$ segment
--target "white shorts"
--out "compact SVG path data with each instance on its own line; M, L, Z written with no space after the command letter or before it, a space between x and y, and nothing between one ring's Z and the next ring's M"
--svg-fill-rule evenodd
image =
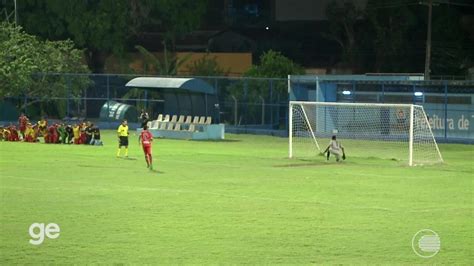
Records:
M338 149L334 149L330 148L329 151L331 154L335 155L337 160L339 160L341 157L343 153L342 150Z
M329 152L333 153L331 154L342 156L342 150L338 149L329 149Z

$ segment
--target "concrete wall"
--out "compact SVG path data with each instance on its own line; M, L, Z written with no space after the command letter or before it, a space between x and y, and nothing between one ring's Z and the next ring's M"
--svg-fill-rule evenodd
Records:
M252 65L252 53L208 53L179 52L175 55L181 59L189 55L191 55L185 63L178 68L178 75L184 76L189 75L189 67L196 61L206 56L211 59L215 59L221 69L228 73L229 76L242 76ZM111 56L106 60L105 71L107 73L127 73L134 72L138 74L149 74L156 73L156 70L152 68L145 71L143 58L141 54L137 52L138 53L128 53L125 59L120 60L116 56ZM163 57L163 53L153 53L157 58L162 59Z
M187 56L191 53L191 56L182 66L178 68L178 75L189 75L189 69L193 64L195 62L207 56L210 59L214 59L221 68L231 76L240 76L248 70L252 65L252 53L192 53L180 52L176 54L178 58L182 58Z

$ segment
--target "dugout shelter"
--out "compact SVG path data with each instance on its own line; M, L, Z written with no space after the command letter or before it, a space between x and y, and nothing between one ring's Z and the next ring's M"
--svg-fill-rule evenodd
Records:
M195 78L177 78L155 77L138 77L129 81L125 86L129 88L142 88L159 90L164 99L164 110L162 115L166 115L170 117L198 117L209 118L209 121L217 121L218 115L216 91L213 87L203 80ZM180 139L224 139L224 124L200 123L186 123L180 119L175 120L164 120L157 118L152 118L150 130L155 137L162 137Z

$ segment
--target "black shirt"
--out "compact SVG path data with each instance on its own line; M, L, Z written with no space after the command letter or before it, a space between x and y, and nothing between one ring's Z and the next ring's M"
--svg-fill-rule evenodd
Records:
M93 128L89 126L87 128L86 126L85 133L88 135L92 135L93 133Z
M73 130L71 126L69 125L67 125L65 131L66 129L66 132L70 135L74 134L73 133Z
M98 129L97 127L93 129L93 135L95 140L100 140L100 132L99 127Z

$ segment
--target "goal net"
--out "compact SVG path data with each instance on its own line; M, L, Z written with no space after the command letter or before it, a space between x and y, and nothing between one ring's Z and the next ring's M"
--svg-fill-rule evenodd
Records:
M347 157L354 157L390 159L405 162L409 165L431 164L443 161L426 115L422 106L409 104L344 103L324 102L301 102L291 101L289 105L289 158L295 157L299 158L316 156L328 146L331 136L335 135L345 149Z

